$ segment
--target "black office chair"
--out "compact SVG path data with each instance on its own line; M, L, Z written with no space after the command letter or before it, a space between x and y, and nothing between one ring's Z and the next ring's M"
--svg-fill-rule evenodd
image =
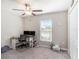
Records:
M16 48L20 48L27 47L26 44L27 46L26 36L23 35L22 34L18 40L20 42L16 44Z

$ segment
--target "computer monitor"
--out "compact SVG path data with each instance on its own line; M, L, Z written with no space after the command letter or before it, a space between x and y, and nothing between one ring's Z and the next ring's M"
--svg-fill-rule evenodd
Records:
M35 37L35 31L24 31L24 35L34 35Z

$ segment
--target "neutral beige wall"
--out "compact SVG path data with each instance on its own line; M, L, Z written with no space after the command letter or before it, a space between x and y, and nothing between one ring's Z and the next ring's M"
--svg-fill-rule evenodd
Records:
M17 15L15 14L17 13L12 12L11 8L15 7L16 5L17 7L16 3L11 0L2 0L1 3L1 46L2 48L5 44L6 45L10 46L10 37L15 36L17 37L21 35L19 34L22 34L22 28L23 30L22 25L22 19Z
M52 31L53 35L53 40L52 38L53 42L56 42L54 43L58 44L62 47L67 48L67 43L68 45L67 40L68 40L67 35L67 11L62 11L64 12L51 13L42 15L36 16L27 17L23 18L24 26L24 30L35 30L36 32L36 39L40 39L40 23L39 25L40 21L40 20L45 19L51 19L53 23L53 33Z

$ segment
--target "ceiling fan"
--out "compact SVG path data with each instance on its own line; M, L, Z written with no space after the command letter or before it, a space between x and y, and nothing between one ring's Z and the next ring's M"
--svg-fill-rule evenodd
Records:
M19 11L23 11L25 12L21 15L26 15L30 14L34 16L35 16L37 15L33 12L40 12L44 11L39 9L37 10L32 10L30 4L26 4L28 3L24 4L25 8L25 10L19 9L11 9L14 10Z

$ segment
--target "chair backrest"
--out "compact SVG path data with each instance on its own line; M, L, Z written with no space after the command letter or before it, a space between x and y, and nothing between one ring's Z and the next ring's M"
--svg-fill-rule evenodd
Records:
M26 41L26 36L24 35L20 35L20 37L19 41Z

